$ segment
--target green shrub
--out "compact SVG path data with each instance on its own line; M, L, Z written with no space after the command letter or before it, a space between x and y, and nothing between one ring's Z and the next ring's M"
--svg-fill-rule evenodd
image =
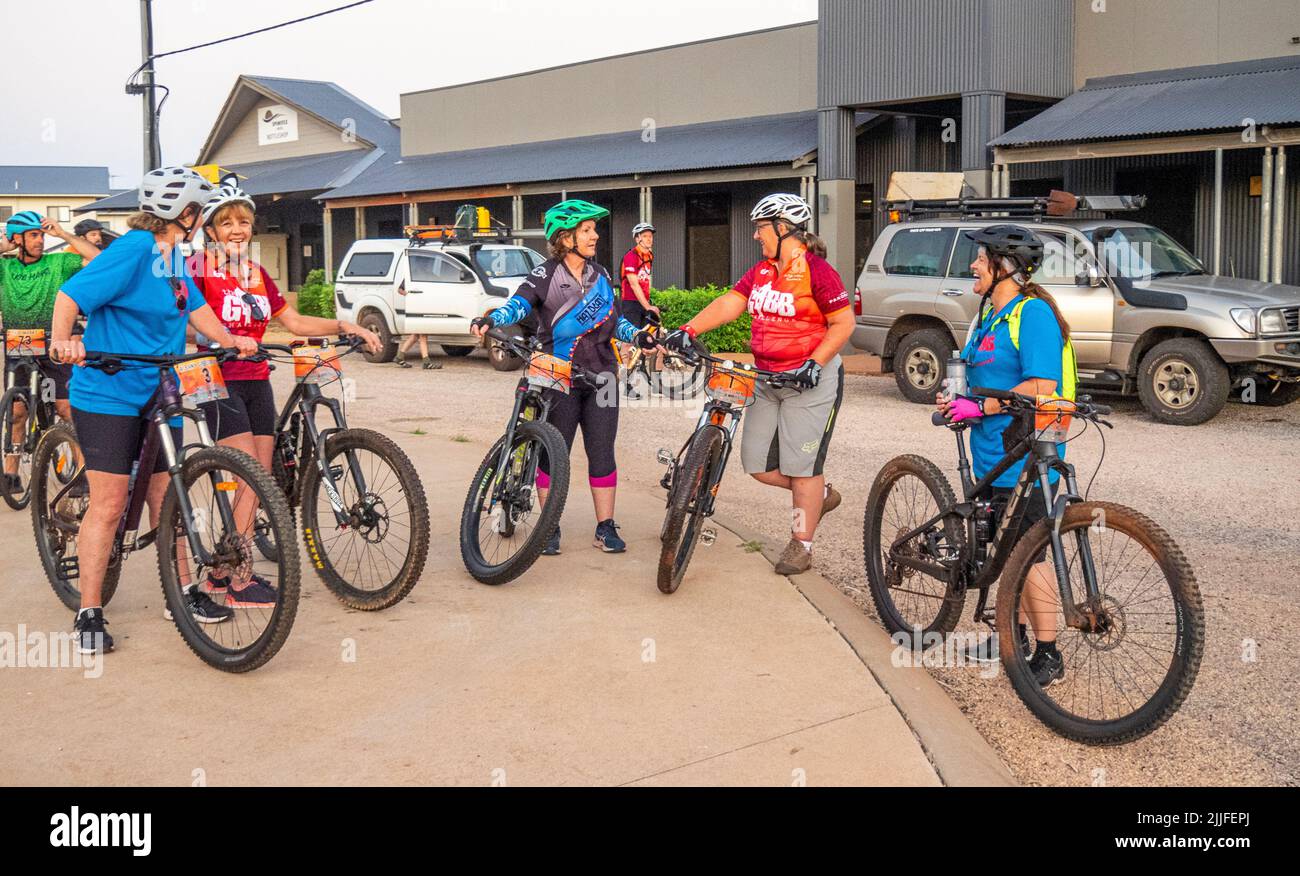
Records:
M681 289L673 287L651 291L651 302L660 308L664 331L671 331L686 323L715 299L728 291L729 287L709 286L692 289ZM735 321L706 333L700 337L712 353L733 352L750 352L751 318L746 311Z
M309 272L303 286L299 289L297 309L301 314L335 319L335 300L333 286L325 282L325 273L323 269L316 269Z

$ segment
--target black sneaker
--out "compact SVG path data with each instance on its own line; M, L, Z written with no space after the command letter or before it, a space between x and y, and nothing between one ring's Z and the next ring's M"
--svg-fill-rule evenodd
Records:
M1042 687L1047 687L1055 683L1062 681L1065 675L1065 668L1063 658L1059 651L1053 649L1052 651L1038 650L1030 660L1029 667L1035 678Z
M218 604L206 594L199 591L196 586L192 585L185 590L185 599L192 617L199 623L219 623L230 619L234 614L233 609ZM164 616L165 620L173 620L173 616L169 608L164 607Z
M81 610L77 615L74 622L74 631L78 636L77 648L80 654L89 654L99 652L106 653L112 651L114 646L112 637L104 630L108 622L104 619L102 607Z
M547 556L555 556L561 554L560 541L561 536L559 527L558 526L542 551L542 555Z
M997 633L993 632L971 647L966 652L969 659L975 662L984 663L995 663L1000 661L1000 645ZM1030 659L1033 653L1033 649L1028 640L1027 630L1023 629L1020 632L1021 650L1026 660Z
M616 534L619 528L612 518L600 522L596 528L593 546L597 547L608 553L618 553L626 550L626 543Z

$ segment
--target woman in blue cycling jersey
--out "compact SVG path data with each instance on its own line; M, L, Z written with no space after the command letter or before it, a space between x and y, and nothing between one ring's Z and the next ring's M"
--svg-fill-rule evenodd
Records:
M551 258L533 271L506 304L471 324L480 337L491 327L515 324L536 311L540 318L539 338L548 353L571 362L594 379L598 386L575 380L570 393L548 390L552 403L550 421L561 433L570 449L580 424L587 456L589 481L598 522L593 545L612 554L627 549L613 518L617 478L614 449L618 423L616 359L612 343L613 338L653 350L655 342L619 315L618 304L607 270L594 261L597 241L596 221L609 215L608 210L582 200L570 199L551 207L544 216L544 229L550 245ZM553 556L560 553L559 527L542 553ZM538 486L543 502L549 478L539 471Z
M182 245L190 241L201 222L201 211L214 187L191 169L174 167L151 171L140 184L140 212L130 217L130 230L62 286L54 306L51 353L57 360L81 366L88 346L91 350L144 355L184 354L187 324L223 347L234 347L247 356L258 349L255 340L232 336L185 272ZM75 622L81 652L111 651L114 642L104 629L101 590L118 522L124 513L129 476L147 424L142 418L159 386L155 369L126 368L115 375L82 366L74 369L69 391L73 420L85 462L90 502L78 534L81 607ZM198 621L208 623L229 620L234 611L214 602L191 583L186 593L190 610ZM167 484L166 461L160 453L146 494L152 522L156 523ZM71 335L78 310L88 318L84 337ZM182 445L179 422L172 422L175 444Z
M962 354L968 366L968 386L1011 391L1028 396L1052 396L1066 383L1063 352L1071 330L1050 295L1031 279L1043 261L1044 243L1028 229L1013 225L994 225L966 233L981 247L971 267L976 277L975 291L984 297ZM1025 623L1033 624L1037 646L1030 659L1030 669L1044 687L1064 678L1064 661L1056 646L1059 597L1053 565L1043 555L1029 573L1020 615L1021 641L1026 643ZM940 395L939 407L952 422L970 421L970 447L973 472L977 480L995 467L1005 454L1004 434L1014 423L1012 416L1002 413L1003 403L991 398L958 397L949 401ZM991 500L1005 510L1027 460L1022 460L994 481ZM1041 485L1036 485L1027 502L1018 537L1049 514ZM991 637L980 645L975 657L992 661L997 659L998 647ZM1049 480L1054 485L1060 476L1052 470ZM1065 446L1061 443L1059 453L1064 458Z

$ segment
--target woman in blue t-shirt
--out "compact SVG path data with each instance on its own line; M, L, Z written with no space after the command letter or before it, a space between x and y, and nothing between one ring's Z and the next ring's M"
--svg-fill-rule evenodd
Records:
M86 349L143 355L175 355L185 353L187 324L224 347L236 347L244 356L257 351L256 341L231 335L186 274L180 245L191 240L200 223L202 207L213 192L213 185L192 170L178 167L150 171L140 185L140 211L129 219L130 230L62 286L55 303L50 354L59 361L81 365ZM113 375L93 368L76 367L69 388L72 416L85 462L90 501L78 533L81 608L74 624L81 653L112 650L112 638L104 631L101 590L117 525L124 512L128 480L147 423L142 417L159 385L155 368L127 368ZM228 621L234 611L213 601L191 584L186 592L190 611L201 623ZM151 521L156 525L167 484L166 462L160 453L147 493ZM79 310L88 318L84 336L73 337L72 329ZM176 446L182 445L179 422L171 423Z
M962 354L968 366L968 386L1012 391L1028 396L1053 395L1063 383L1063 348L1071 331L1051 296L1031 279L1043 260L1044 244L1033 232L1016 225L992 225L966 234L980 246L971 268L976 278L975 291L982 295L980 310ZM1064 678L1064 662L1056 646L1059 597L1053 565L1043 554L1030 571L1020 612L1021 642L1027 642L1025 623L1033 624L1037 646L1030 658L1030 668L1044 687ZM1002 412L1003 403L991 398L959 397L950 401L940 397L940 408L952 422L969 421L972 469L977 480L993 469L1004 456L1003 433L1013 422L1013 417ZM1027 462L1027 456L994 481L991 499L1004 510ZM1048 516L1041 483L1029 495L1017 539L1033 525ZM991 636L977 650L976 657L996 661L998 649ZM1018 344L1012 339L1011 320L1019 314ZM1054 485L1059 476L1053 470L1048 477ZM1066 451L1063 444L1057 446L1062 457Z

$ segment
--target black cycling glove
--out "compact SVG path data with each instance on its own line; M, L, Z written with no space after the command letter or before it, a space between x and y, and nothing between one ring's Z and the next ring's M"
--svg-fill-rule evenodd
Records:
M646 330L641 330L635 333L633 340L635 344L640 348L647 351L653 350L657 347L658 343L654 334Z
M472 329L485 328L491 329L490 328L494 327L494 322L490 317L482 316L472 319L470 324Z
M668 334L664 339L663 344L670 351L689 356L694 356L702 351L702 343L696 338L683 329L679 328Z
M808 359L799 369L785 373L791 375L791 381L794 385L809 389L817 387L821 377L822 366L813 359Z

